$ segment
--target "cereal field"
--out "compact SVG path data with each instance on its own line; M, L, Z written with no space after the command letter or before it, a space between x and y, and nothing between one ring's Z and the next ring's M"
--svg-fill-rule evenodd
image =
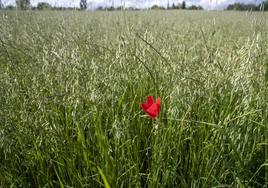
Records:
M162 187L202 188L211 187L268 187L268 181L268 19L268 13L220 11L190 11L174 10L166 11L98 11L94 12L68 11L0 11L0 187L143 187L153 188ZM160 110L152 120L139 105L145 102L148 96L161 99Z

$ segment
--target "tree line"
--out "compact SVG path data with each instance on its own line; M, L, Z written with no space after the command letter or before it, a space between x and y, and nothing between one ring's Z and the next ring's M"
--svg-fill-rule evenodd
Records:
M60 10L75 9L77 8L69 7L63 7L51 6L49 3L45 2L39 2L36 7L31 6L31 4L30 0L16 0L15 3L16 4L15 6L11 5L4 6L2 2L2 0L0 0L0 9L4 9L11 10L17 8L23 10L30 10L28 9L35 10L41 10L45 9ZM86 8L87 0L81 0L80 3L80 7L81 9L85 9Z
M16 7L11 5L4 7L0 0L0 8L10 9L14 9L17 8L22 10L26 10L30 9L34 10L55 9L59 10L72 9L76 9L78 8L54 7L49 4L50 3L44 2L39 2L36 7L31 6L31 4L30 0L16 0ZM176 4L174 3L170 4L168 3L166 7L158 6L159 5L154 5L148 9L182 9L197 10L201 10L204 8L199 5L193 5L186 7L186 2L184 1L181 3ZM132 7L125 7L121 6L115 7L112 2L112 5L107 7L100 6L95 9L100 10L124 10L139 10L139 9ZM80 10L84 10L91 7L88 7L88 3L87 0L80 0Z
M31 9L36 10L52 9L52 10L56 9L57 10L76 9L77 8L73 8L67 7L69 8L63 7L52 7L49 3L45 2L39 2L36 7L32 7L31 4L30 0L16 0L16 8L23 10ZM234 10L243 11L247 10L256 11L267 11L268 9L268 0L265 1L259 4L252 4L236 3L228 5L226 9L224 10ZM199 5L192 5L187 7L185 1L181 2L183 3L174 4L176 3L169 4L169 3L164 7L156 5L154 5L149 9L180 9L199 10L203 10L203 7ZM108 7L102 7L102 6L95 8L98 10L110 10L108 11L117 10L139 10L139 9L131 7L126 8L126 7L121 6L117 7L115 7L112 5ZM88 4L87 0L80 0L80 10L84 10L88 8ZM4 7L2 0L0 0L0 8L10 9L14 9L15 7L11 5Z
M249 10L254 11L267 11L268 9L268 0L265 1L261 3L256 5L257 4L251 4L237 3L231 4L227 6L226 10L230 10L245 11Z

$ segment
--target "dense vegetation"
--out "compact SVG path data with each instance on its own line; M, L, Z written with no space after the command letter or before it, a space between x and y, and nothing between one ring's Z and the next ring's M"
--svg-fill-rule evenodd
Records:
M226 10L230 10L247 11L267 11L268 9L268 0L263 1L262 3L258 4L251 4L237 3L231 4L227 6Z
M0 16L0 179L0 187L153 187L267 187L268 183L267 170L267 157L268 99L267 95L268 71L268 35L267 14L259 13L181 11L97 12L45 12L9 12L1 11ZM148 94L162 99L160 115L152 122L139 107L140 103L145 101Z

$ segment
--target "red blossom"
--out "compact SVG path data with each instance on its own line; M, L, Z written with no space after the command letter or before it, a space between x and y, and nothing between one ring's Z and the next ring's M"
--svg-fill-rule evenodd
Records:
M150 119L154 119L159 114L160 108L161 99L159 98L158 98L155 103L153 97L154 96L148 96L146 102L141 104L140 107L152 118Z

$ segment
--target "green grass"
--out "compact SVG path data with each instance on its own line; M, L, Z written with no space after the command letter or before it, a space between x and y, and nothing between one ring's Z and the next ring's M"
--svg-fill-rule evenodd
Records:
M55 12L7 12L1 11L0 16L0 180L0 187L184 187L266 187L268 183L267 157L268 117L267 89L268 79L268 28L267 13L232 12L172 11L95 12ZM153 123L138 106L145 101L148 94L162 99L161 113Z

